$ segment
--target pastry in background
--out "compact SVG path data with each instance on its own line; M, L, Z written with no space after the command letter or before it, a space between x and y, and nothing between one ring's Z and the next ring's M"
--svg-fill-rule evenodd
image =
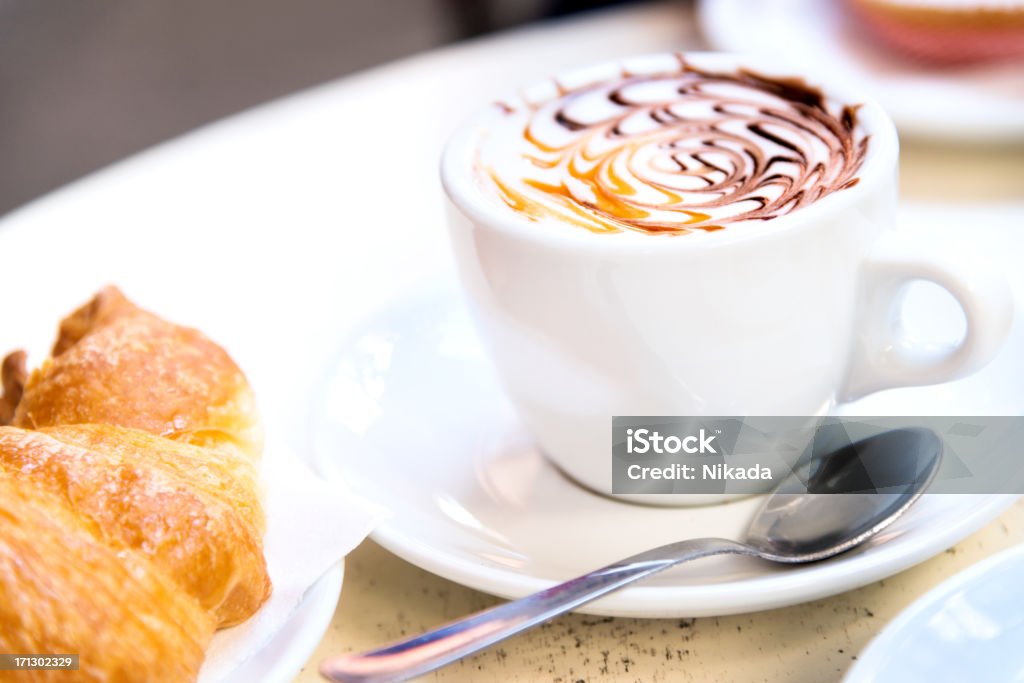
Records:
M254 459L262 451L262 436L252 391L243 373L224 350L195 329L175 325L135 306L116 287L109 287L62 321L51 358L29 375L11 422L15 426L34 429L65 424L99 423L139 429L158 436L202 446L235 446Z
M108 288L62 322L52 358L27 375L24 353L14 352L4 361L0 430L0 653L81 654L77 681L194 681L214 630L243 622L257 611L272 591L263 553L264 518L258 484L261 433L253 395L245 377L224 350L195 330L174 325L136 307L114 288ZM35 680L67 680L67 671L39 672ZM0 681L13 680L10 673L0 672Z
M981 62L1017 61L1024 62L1024 0L846 0L846 5L866 32L878 41L907 56L938 65L954 65Z

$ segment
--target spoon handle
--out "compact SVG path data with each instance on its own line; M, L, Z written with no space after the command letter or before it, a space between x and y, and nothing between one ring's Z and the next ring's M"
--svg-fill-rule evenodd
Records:
M319 668L322 676L339 683L380 683L400 681L429 672L632 583L682 562L720 554L758 555L753 548L733 541L712 538L681 541L646 551L544 590L450 623L416 637L392 643L381 648L358 654L341 655L324 661Z

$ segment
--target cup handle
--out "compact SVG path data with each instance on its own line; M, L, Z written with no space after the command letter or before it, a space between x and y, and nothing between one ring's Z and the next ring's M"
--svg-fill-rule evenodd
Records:
M881 241L863 264L861 274L861 294L856 341L841 401L849 401L883 389L940 383L968 375L992 360L1008 334L1014 315L1013 295L1004 275L983 260L942 245L926 244L891 235ZM944 346L916 343L901 334L900 305L904 288L913 280L930 281L947 290L958 302L966 316L966 333L961 343Z

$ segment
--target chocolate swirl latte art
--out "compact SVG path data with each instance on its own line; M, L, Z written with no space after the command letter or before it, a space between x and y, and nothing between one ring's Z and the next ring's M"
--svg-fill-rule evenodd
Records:
M855 184L870 141L857 126L856 106L831 104L820 91L797 79L772 78L741 69L733 73L712 73L693 67L679 54L677 71L648 75L621 74L619 78L570 89L560 86L554 95L535 103L501 104L500 122L479 147L477 165L481 179L505 205L534 221L552 219L600 233L633 232L652 235L681 235L698 231L713 232L734 224L770 221Z

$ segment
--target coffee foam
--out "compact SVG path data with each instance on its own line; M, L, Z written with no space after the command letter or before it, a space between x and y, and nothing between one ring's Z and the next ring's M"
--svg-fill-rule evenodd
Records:
M796 79L771 78L746 71L714 73L697 69L679 55L673 69L639 75L627 69L594 82L571 86L554 81L531 90L517 104L499 103L501 113L485 132L477 153L477 176L490 194L528 219L574 225L597 233L686 234L696 231L713 232L734 224L769 221L852 185L867 152L868 138L856 125L856 107L832 104L817 90Z

